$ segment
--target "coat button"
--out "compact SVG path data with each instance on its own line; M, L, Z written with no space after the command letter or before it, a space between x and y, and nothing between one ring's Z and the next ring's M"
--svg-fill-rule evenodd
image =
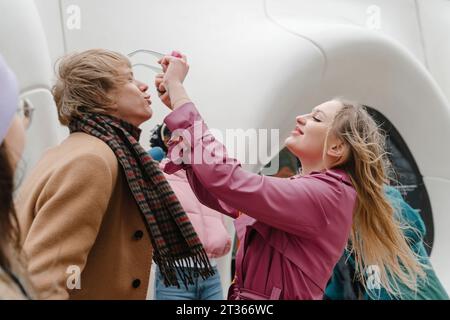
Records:
M135 289L139 287L141 285L141 281L140 279L137 279L133 280L132 285L134 289L135 287Z
M133 236L135 240L140 240L142 239L144 235L143 231L139 230L135 232Z

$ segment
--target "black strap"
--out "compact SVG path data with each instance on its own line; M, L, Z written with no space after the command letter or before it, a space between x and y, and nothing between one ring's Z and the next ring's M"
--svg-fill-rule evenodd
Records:
M9 270L10 269L4 268L3 267L4 272L9 276L21 291L24 296L29 300L31 300L31 298L20 281L16 276L16 275Z

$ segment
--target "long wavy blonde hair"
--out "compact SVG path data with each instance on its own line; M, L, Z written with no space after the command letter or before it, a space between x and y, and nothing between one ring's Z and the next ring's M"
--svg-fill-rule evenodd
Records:
M371 290L367 290L365 272L367 267L375 265L379 276L379 284L392 296L401 297L400 283L405 285L412 290L417 291L417 284L419 279L425 276L424 267L411 249L403 232L407 225L395 218L394 209L384 194L384 186L389 183L388 174L390 166L385 149L385 137L375 122L362 105L340 99L333 99L342 103L343 107L337 113L330 127L328 134L332 134L341 139L348 144L350 150L348 158L345 164L341 165L349 174L357 194L357 202L354 213L353 222L348 249L355 258L355 275L370 295Z

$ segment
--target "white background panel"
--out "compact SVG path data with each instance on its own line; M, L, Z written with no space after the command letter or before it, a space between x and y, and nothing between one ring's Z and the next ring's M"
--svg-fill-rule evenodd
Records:
M449 254L450 234L449 230L450 222L450 204L449 200L450 190L450 180L424 177L424 180L431 202L433 212L434 228L434 244L431 256L431 260L437 274L442 283L448 292L450 292L450 261Z
M55 108L48 90L32 94L28 91L37 87L49 88L54 78L52 65L64 52L102 47L126 53L139 49L149 49L166 52L176 49L188 54L191 70L186 82L187 88L210 127L222 130L236 128L279 128L281 143L294 125L295 115L310 111L313 106L337 95L344 95L378 109L393 123L405 140L425 178L433 210L435 225L435 245L432 258L437 271L446 288L450 291L450 268L448 230L450 226L448 195L450 191L450 148L446 147L450 136L450 115L448 99L450 95L450 42L446 40L450 26L450 2L442 0L315 0L286 0L282 2L270 0L189 1L107 0L0 0L0 49L18 76L23 93L28 95L37 109L33 125L29 132L29 146L25 154L26 164L32 166L44 149L62 139L68 131L57 127ZM168 113L152 89L154 116L143 128L142 143L148 147L149 130ZM146 69L136 69L137 78L152 84L154 73ZM68 8L79 9L79 28L70 28L75 13ZM224 276L229 276L229 255L221 265ZM248 165L249 169L256 171L259 165Z
M450 53L450 42L447 37L450 33L450 1L446 0L418 0L421 23L423 32L423 36L425 45L426 59L427 66L434 77L450 100L450 65L449 61Z

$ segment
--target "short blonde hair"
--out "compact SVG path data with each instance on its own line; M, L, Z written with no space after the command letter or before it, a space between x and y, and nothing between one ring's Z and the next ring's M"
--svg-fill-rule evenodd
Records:
M113 101L109 98L108 93L113 90L126 81L126 78L119 72L119 68L125 66L131 67L130 62L127 57L119 53L103 49L93 49L78 53L72 53L62 57L59 61L57 71L57 80L52 89L52 93L57 107L59 120L62 125L68 125L71 121L73 117L79 116L85 113L106 113L112 109Z

